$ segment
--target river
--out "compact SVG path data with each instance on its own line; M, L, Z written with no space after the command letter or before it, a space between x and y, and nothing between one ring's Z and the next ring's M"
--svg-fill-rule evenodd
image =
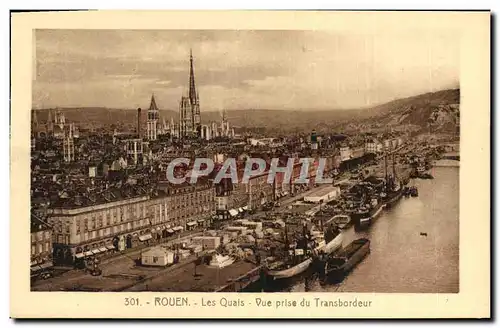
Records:
M371 252L340 284L321 286L315 278L305 278L283 291L302 292L306 291L321 292L338 292L421 293L459 293L459 169L451 167L434 167L431 172L435 179L431 180L415 180L409 183L418 187L420 197L412 198L402 198L396 206L382 213L367 232L355 232L353 228L344 231L344 247L352 240L363 237L369 238L371 242ZM421 236L420 232L427 232L427 237Z

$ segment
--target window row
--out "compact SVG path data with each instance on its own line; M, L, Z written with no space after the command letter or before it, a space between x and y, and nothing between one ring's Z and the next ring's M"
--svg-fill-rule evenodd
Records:
M39 254L45 252L52 252L52 246L50 242L48 241L44 243L32 244L31 247L31 255L34 255Z
M31 234L31 242L41 241L45 239L46 240L50 240L51 238L51 231L49 230L44 230L46 231L41 231L34 233Z

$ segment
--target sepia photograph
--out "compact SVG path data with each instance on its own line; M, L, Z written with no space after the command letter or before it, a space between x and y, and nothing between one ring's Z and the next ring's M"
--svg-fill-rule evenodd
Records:
M219 307L267 306L266 295L289 295L268 305L277 308L298 307L293 295L316 295L300 307L372 307L371 294L457 295L464 291L463 241L463 219L474 225L488 225L489 217L463 217L463 192L474 193L473 186L461 184L464 174L461 159L462 131L469 122L461 122L465 90L463 67L463 33L454 28L404 27L388 29L334 29L300 28L300 24L291 28L127 28L49 28L31 29L31 93L23 95L31 102L23 129L15 131L31 141L25 149L29 169L30 265L29 293L47 295L102 295L119 291L125 306L150 304L141 298L147 292L167 293L151 299L150 305L165 307ZM16 258L27 268L16 275L28 274L27 255ZM192 292L203 293L199 302L188 297ZM220 300L207 300L216 293L228 293ZM353 300L341 297L353 293L366 296ZM15 220L29 220L21 215Z

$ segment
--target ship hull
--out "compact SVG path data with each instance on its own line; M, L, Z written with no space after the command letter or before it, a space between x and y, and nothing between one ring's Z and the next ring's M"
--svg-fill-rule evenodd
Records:
M266 275L268 281L272 281L285 280L292 278L301 274L305 272L310 266L313 260L311 255L299 263L289 268L284 269L280 270L267 270ZM324 250L326 246L330 245L335 239L329 243L325 245L320 246L314 249L313 253L317 253Z
M382 203L379 203L379 204L369 211L365 216L359 217L357 221L356 222L356 230L361 230L366 229L373 224L373 223L378 217L382 212L386 205Z
M332 258L318 262L323 282L336 283L342 281L370 252L370 241L366 239L358 239L346 247L341 254L342 258Z
M320 251L322 250L325 254L330 254L336 251L342 246L343 236L340 232L336 237L324 246Z
M311 256L298 264L289 268L281 270L269 270L265 273L265 277L266 283L274 285L273 287L279 287L281 288L289 284L296 279L306 272L310 268L313 261L313 257ZM333 253L342 247L343 236L340 232L335 238L326 244L322 246L315 249L314 253L318 254L320 252L327 255Z
M403 193L403 191L401 188L399 191L392 193L389 195L384 203L386 208L390 208L394 206L402 197Z
M294 266L293 267L282 270L271 270L266 273L267 278L271 281L288 279L299 275L307 270L312 262L312 258L307 258L307 259Z

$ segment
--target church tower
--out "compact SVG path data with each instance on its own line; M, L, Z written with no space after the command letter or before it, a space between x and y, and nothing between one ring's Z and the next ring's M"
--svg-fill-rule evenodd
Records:
M179 119L180 129L180 134L181 138L185 138L190 136L192 133L192 127L193 129L192 120L192 113L190 104L189 99L189 97L182 96L181 99L179 106L179 111L180 115Z
M147 139L150 140L157 140L158 133L158 129L159 111L155 100L154 93L151 98L151 101L150 106L147 113Z

